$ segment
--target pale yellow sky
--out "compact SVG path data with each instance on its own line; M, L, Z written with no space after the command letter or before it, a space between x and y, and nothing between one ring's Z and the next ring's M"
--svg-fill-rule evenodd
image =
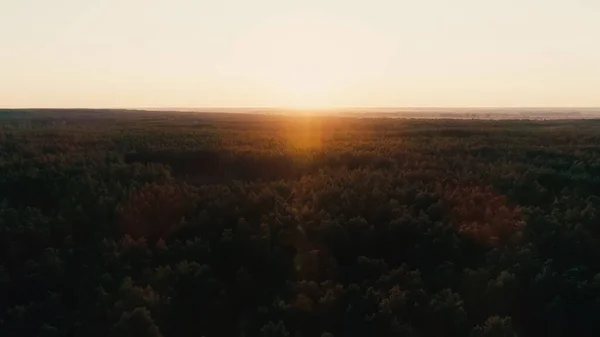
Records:
M304 107L339 106L600 106L600 0L233 0L0 0L0 107L144 107L271 106Z

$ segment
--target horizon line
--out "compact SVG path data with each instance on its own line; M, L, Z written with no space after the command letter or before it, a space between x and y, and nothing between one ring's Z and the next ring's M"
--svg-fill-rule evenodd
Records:
M191 110L195 109L199 110L214 109L257 109L280 110L307 111L355 109L400 109L404 110L413 109L417 110L428 109L600 109L600 106L346 106L324 107L307 107L269 106L176 106L154 107L120 107L115 107L0 107L0 110L172 110L176 110L180 109Z

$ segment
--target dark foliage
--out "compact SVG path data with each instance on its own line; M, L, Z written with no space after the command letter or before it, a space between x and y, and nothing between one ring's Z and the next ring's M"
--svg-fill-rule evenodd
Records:
M405 120L117 111L5 111L0 111L0 336L519 336L600 336L600 291L600 121L535 121Z

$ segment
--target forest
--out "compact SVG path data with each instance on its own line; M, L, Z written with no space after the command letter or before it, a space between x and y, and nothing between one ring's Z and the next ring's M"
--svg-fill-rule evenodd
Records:
M386 336L427 337L600 336L600 120L486 120L408 119L116 110L0 110L0 336L172 337L231 336L283 337Z

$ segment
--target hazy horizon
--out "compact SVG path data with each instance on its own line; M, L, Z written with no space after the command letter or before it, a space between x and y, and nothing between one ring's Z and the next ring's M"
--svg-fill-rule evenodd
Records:
M142 108L165 109L180 107L207 109L239 107L250 108L345 109L354 107L459 108L522 108L539 107L592 108L600 106L600 19L600 2L591 0L570 1L564 0L491 1L459 0L398 1L384 0L367 2L337 0L290 2L270 0L226 0L218 2L182 0L169 1L59 0L51 2L35 0L5 0L0 3L0 42L4 48L0 63L0 108Z
M34 106L12 107L8 107L0 106L0 110L150 110L162 111L175 110L183 111L188 110L234 110L238 109L242 110L255 109L284 110L304 110L308 111L313 110L392 110L403 111L426 110L519 110L523 111L534 110L549 110L553 109L560 110L600 110L600 106L424 106L335 106L313 107L272 106L266 106L255 105L253 106L114 106L110 107L90 106L63 107L55 106L33 107Z

